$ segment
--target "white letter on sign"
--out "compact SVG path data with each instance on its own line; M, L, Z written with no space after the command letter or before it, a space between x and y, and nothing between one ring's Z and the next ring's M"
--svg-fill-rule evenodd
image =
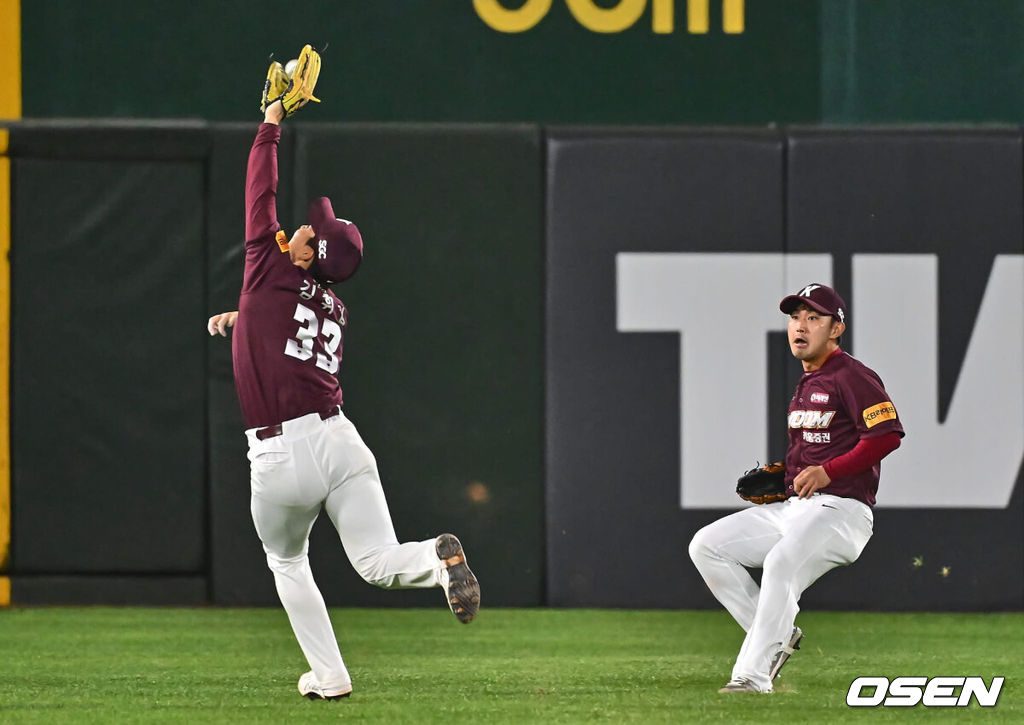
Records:
M678 332L680 336L681 504L683 508L738 508L741 504L734 492L735 476L750 467L752 458L767 459L767 381L766 332L786 329L787 317L778 310L779 300L809 280L831 283L831 256L819 254L723 253L621 253L617 255L617 329L622 332Z
M938 259L933 255L871 255L853 255L852 333L854 354L881 375L908 434L899 450L882 462L883 476L878 495L879 507L1007 508L1024 454L1024 307L1024 255L996 255L945 421L938 420ZM956 294L956 290L943 290L943 294Z

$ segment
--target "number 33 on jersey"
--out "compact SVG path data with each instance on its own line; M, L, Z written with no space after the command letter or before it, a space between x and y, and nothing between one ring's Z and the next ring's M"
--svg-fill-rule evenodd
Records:
M311 360L315 356L317 367L333 375L338 372L340 365L340 357L337 353L343 338L343 328L346 323L346 310L343 304L326 291L306 281L299 293L301 298L321 308L326 316L321 323L315 310L301 302L296 305L293 318L299 325L295 335L286 341L284 353L301 361ZM314 352L314 342L320 337L322 352Z

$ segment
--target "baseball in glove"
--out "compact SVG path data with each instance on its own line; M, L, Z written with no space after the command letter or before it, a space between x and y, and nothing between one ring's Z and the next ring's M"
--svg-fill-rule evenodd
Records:
M781 462L775 462L767 465L747 470L738 480L736 490L737 494L745 500L758 504L771 503L787 499L785 487L785 465Z
M320 102L313 94L318 78L321 66L321 59L319 53L307 44L303 48L299 56L294 70L289 79L288 86L280 97L287 117L290 116L309 101Z
M313 94L320 72L321 60L319 53L307 44L300 53L298 58L289 62L286 68L277 62L271 62L267 75L262 96L261 112L265 112L272 103L281 100L286 116L290 116L310 101L321 102Z

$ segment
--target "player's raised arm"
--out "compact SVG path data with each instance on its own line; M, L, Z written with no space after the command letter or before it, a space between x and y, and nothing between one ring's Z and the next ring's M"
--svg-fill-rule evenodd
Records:
M309 204L308 223L299 226L289 240L276 221L277 151L281 121L311 100L320 65L319 55L308 45L287 65L270 64L261 110L264 114L249 159L246 193L247 232L239 310L214 316L207 324L210 335L224 334L232 324L232 368L248 445L251 477L249 509L280 599L310 670L299 677L296 690L309 699L338 700L352 694L352 681L306 555L309 532L321 510L326 511L360 577L381 588L441 588L448 609L462 624L474 620L480 608L480 585L467 563L461 541L451 533L401 543L397 540L375 458L342 408L344 401L338 376L348 320L347 309L330 287L349 279L361 264L363 243L357 225L336 215L329 198L321 195ZM285 90L274 99L285 77Z
M246 181L246 242L253 241L273 234L280 228L276 213L276 199L278 180L278 167L277 150L280 137L280 122L311 101L320 102L313 94L320 70L320 55L307 44L287 71L278 61L270 64L264 85L260 109L264 112L264 121L258 132L249 156Z
M246 219L245 240L249 242L267 237L272 239L274 234L280 227L277 219L276 200L278 181L278 163L277 152L281 131L278 123L284 114L279 101L266 109L264 122L260 127L253 144L248 158L245 193Z

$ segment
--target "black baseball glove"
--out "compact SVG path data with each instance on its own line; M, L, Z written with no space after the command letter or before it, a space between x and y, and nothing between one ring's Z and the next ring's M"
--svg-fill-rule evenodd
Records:
M785 500L787 497L785 487L785 465L781 462L776 462L746 471L738 480L736 490L737 494L745 500L760 504L770 503Z

